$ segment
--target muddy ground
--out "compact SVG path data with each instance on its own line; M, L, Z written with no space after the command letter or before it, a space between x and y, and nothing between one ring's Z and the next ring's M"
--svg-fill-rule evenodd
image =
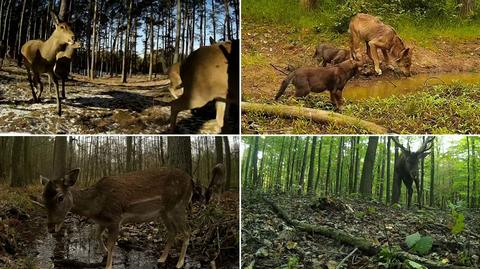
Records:
M63 113L60 118L56 113L56 95L48 90L48 77L41 77L46 86L40 103L33 103L25 69L10 65L6 62L0 73L0 132L28 133L39 134L71 133L82 134L113 134L117 133L132 134L151 134L168 133L170 110L168 103L173 99L168 90L169 79L161 74L153 81L149 81L147 76L135 76L129 79L129 84L122 84L119 77L112 78L108 77L97 79L93 82L83 76L74 75L72 80L67 81L66 86L67 100L63 101L62 107ZM194 115L189 111L180 112L177 120L179 133L215 133L219 131L211 115Z
M0 268L104 268L105 257L95 239L95 225L86 219L72 215L66 218L62 231L56 235L48 234L46 230L46 215L43 210L30 203L27 193L37 196L38 188L28 189L21 192L17 189L6 189L0 190L0 195L3 199L0 203ZM210 206L206 208L198 203L194 205L189 220L192 235L186 258L186 264L184 268L211 268L211 261L215 261L216 268L239 268L239 229L238 225L239 207L239 193L225 192L219 206ZM160 221L147 223L123 226L118 240L114 250L114 268L135 269L174 268L177 261L181 243L178 239L165 264L158 264L157 260L166 242L166 232Z
M408 79L383 67L384 75L380 76L357 76L348 83L344 91L344 95L346 106L352 105L360 107L370 105L365 99L382 98L420 93L427 87L434 85L450 85L453 81L467 85L480 85L480 38L471 40L459 40L445 39L440 37L427 48L412 40L406 40L407 44L414 47L412 65L413 76ZM327 43L340 47L348 48L348 33L340 36L333 40L328 40L315 34L311 29L297 29L279 25L274 27L253 22L247 18L243 18L242 25L242 100L250 102L274 104L274 97L285 75L273 68L271 64L283 68L290 65L294 68L319 65L313 57L315 46L319 43ZM242 131L248 133L355 133L355 130L336 130L330 126L318 127L305 127L290 120L278 120L272 117L264 119L248 113L242 115ZM317 94L313 93L303 99L311 99L315 106L311 107L301 98L293 97L294 87L290 86L278 102L283 104L331 110L328 99L328 93ZM355 117L365 116L361 118L381 124L384 120L377 117L371 117L363 115L357 111L347 108L344 114ZM424 133L429 131L424 129L407 129L406 133ZM450 133L468 133L468 130L448 130L447 126L440 126ZM403 132L403 126L384 126L396 132ZM394 112L381 108L373 108L385 114ZM326 129L324 132L315 129ZM270 122L276 124L264 125Z
M334 206L319 208L311 205L318 205L319 197L303 197L284 194L274 195L254 193L245 191L242 194L242 268L336 268L345 257L355 249L351 246L341 243L334 239L317 234L298 231L276 215L270 206L261 197L267 197L289 214L291 218L308 224L325 226L344 231L351 235L364 238L374 245L393 250L398 247L408 252L405 242L405 237L416 232L433 237L433 246L430 252L423 257L440 264L453 264L476 268L480 265L480 232L478 211L465 212L465 231L455 236L450 230L452 219L448 211L430 208L421 210L397 208L372 201L367 201L356 198L329 199ZM369 256L357 250L353 255L348 258L341 268L403 268L397 259L386 260L388 255Z

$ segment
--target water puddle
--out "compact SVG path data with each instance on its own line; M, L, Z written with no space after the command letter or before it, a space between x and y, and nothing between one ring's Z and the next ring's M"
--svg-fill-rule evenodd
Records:
M81 267L54 267L53 260L65 260L89 264L89 265L101 263L103 259L103 252L99 246L98 242L95 238L95 225L89 224L80 224L76 221L73 223L66 223L63 235L52 235L47 233L41 236L36 240L34 248L37 260L37 264L39 268L83 268ZM114 249L113 266L116 269L144 269L167 268L174 268L178 257L176 250L172 250L166 264L158 265L157 260L160 255L155 248L157 244L162 249L164 242L158 242L152 238L141 243L139 247L145 249L137 250L128 248L118 247L118 241ZM191 261L187 254L185 268L201 268L199 262ZM96 267L91 268L105 268L100 265Z
M389 79L391 78L370 81L360 80L356 80L348 83L343 92L343 96L348 99L354 100L358 100L370 98L385 98L394 95L401 95L413 92L425 86L429 86L441 84L445 84L449 85L457 82L466 83L480 83L480 73L444 73L442 74L420 74L407 78Z

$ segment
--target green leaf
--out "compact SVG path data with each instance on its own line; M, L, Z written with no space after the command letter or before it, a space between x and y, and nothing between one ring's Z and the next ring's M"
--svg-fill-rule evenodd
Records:
M458 213L455 217L455 223L452 227L452 232L454 235L458 234L464 230L464 214L460 213Z
M411 267L409 268L418 269L428 269L428 268L420 264L410 260L407 260L407 264Z
M412 248L421 238L421 235L417 232L408 236L407 236L405 241L408 247L408 248Z
M297 244L296 242L288 241L286 246L288 250L295 249L297 245Z
M424 236L414 245L413 250L419 254L421 255L425 255L429 252L432 247L433 241L432 237L428 236Z

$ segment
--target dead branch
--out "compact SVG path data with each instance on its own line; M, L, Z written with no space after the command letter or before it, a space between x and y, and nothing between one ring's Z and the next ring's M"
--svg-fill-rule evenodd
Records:
M324 123L333 123L344 126L350 126L367 131L368 133L379 134L385 134L390 133L388 129L371 122L333 112L308 108L298 107L283 105L272 105L246 102L242 102L242 112L258 113L290 119L302 118L309 119L315 122Z

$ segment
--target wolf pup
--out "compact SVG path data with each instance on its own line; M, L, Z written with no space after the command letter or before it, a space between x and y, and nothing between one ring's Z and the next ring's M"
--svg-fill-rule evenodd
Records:
M353 58L334 66L324 67L314 67L300 68L289 74L286 79L283 80L275 98L276 101L281 97L290 83L294 85L296 89L295 94L296 97L303 97L312 92L320 93L327 90L330 92L330 98L337 111L340 110L343 103L342 96L342 92L346 84L354 75L358 73L359 67L363 66L363 61Z

